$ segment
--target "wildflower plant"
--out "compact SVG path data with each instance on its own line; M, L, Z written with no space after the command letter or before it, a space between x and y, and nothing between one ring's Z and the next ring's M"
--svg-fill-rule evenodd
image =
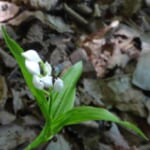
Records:
M109 121L117 123L120 125L130 129L137 133L145 139L147 140L147 138L141 130L135 125L129 122L120 120L119 118L110 112L103 108L99 108L88 106L82 106L74 107L74 103L76 90L76 84L82 72L82 62L79 62L74 65L60 78L59 77L55 78L52 75L52 69L51 65L47 62L43 62L43 61L35 50L29 50L24 52L22 48L12 39L9 36L2 26L2 31L4 39L8 47L12 54L15 58L20 68L26 82L38 105L45 120L45 124L42 130L38 136L24 149L27 150L31 150L36 148L52 139L54 136L66 126L80 123L85 121L94 120L98 120Z

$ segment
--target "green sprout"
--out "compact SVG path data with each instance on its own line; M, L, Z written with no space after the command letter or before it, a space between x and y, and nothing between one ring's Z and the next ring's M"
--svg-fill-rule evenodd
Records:
M8 47L12 54L15 58L20 68L26 82L37 103L45 120L45 124L42 130L38 136L24 149L27 150L32 150L49 141L60 131L66 126L80 123L85 121L94 120L99 120L115 122L124 127L131 129L145 139L148 140L144 133L135 125L129 122L120 120L119 118L110 112L103 108L99 108L88 106L82 106L74 107L75 96L76 92L76 84L80 77L82 73L82 62L79 62L74 65L60 78L53 79L51 72L52 72L51 65L47 62L43 62L37 52L33 50L31 50L24 52L22 48L7 34L6 30L2 26L2 31L4 39Z

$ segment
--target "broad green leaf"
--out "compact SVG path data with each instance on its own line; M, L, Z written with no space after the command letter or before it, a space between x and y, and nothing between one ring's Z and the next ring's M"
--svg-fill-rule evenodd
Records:
M82 72L82 64L83 63L79 62L77 63L68 70L62 78L64 82L64 87L63 91L62 91L58 94L54 94L53 97L54 100L52 104L52 111L53 117L55 117L60 114L62 114L73 108L75 97L75 93L76 89L75 91L76 84Z
M41 110L44 115L45 118L46 116L48 119L48 116L47 112L48 111L44 110L48 108L46 99L42 91L38 90L33 86L32 81L32 75L29 73L28 72L25 66L24 59L21 55L21 54L23 51L23 50L14 40L10 38L5 29L2 26L2 31L4 39L9 49L15 58L17 62L18 63L23 75L26 82L30 90L35 97L39 106Z
M80 106L82 107L77 107L67 112L66 113L61 115L54 120L53 125L53 131L57 133L60 130L65 126L67 125L71 125L80 123L85 121L94 120L98 120L109 121L117 123L123 126L133 130L135 132L142 136L144 139L148 140L146 136L144 134L138 127L133 124L126 121L122 121L116 116L110 112L105 109L101 108L97 108L88 106Z

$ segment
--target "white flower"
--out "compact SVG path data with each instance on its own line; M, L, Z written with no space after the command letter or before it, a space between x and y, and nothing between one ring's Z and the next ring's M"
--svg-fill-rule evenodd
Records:
M25 59L25 65L28 71L33 75L33 79L32 80L33 84L35 87L36 88L40 90L44 90L42 89L47 88L53 87L54 89L54 90L58 91L58 92L62 90L64 86L63 80L62 80L59 78L56 79L53 86L53 77L51 76L52 72L52 68L50 64L47 62L44 63L41 59L37 52L34 50L29 50L27 51L22 53L22 55Z
M36 75L34 75L33 78L32 83L33 81L33 84L36 88L40 90L44 89L44 83L42 82L40 77Z
M40 67L38 63L33 61L25 60L25 65L27 69L31 74L36 75L40 75Z
M38 53L34 50L29 50L27 51L22 53L22 56L27 60L36 62L40 62L41 60L41 59Z
M44 70L46 73L46 75L51 75L52 69L51 65L47 62L45 62L44 66Z
M58 93L59 92L63 89L64 85L63 80L62 80L59 78L57 78L54 83L54 91L55 89Z
M52 77L53 76L43 76L45 77L41 77L41 81L43 82L44 86L44 87L48 88L53 86Z

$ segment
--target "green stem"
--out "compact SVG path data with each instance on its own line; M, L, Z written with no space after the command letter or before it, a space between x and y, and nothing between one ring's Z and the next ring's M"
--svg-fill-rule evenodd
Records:
M50 124L48 123L46 123L44 127L38 136L39 137L36 137L34 141L25 148L24 150L33 150L41 145L45 143L49 140L53 138L53 135L51 135L50 128Z
M53 138L53 135L51 130L52 120L51 108L52 102L52 98L51 94L47 93L48 95L48 111L49 117L44 118L46 119L46 121L45 125L42 130L38 136L39 137L36 137L34 141L25 148L24 150L32 150L47 142L49 140Z

